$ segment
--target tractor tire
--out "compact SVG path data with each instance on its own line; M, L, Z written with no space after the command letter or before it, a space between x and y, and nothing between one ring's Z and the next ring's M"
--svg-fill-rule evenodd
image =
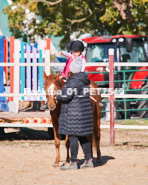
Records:
M142 100L138 101L138 109L141 109L148 108L148 100ZM138 111L138 114L139 118L148 118L148 110L140 110L142 111ZM141 89L148 89L148 81L147 84L142 87ZM148 91L141 91L141 94L146 95L144 94L148 94Z
M54 140L54 133L53 128L48 128L49 140Z

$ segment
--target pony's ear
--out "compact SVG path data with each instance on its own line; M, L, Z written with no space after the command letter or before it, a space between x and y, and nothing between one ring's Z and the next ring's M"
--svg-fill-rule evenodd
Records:
M60 76L60 71L59 71L56 76L56 80L58 80Z
M46 74L44 70L43 75L44 78L46 82L48 77Z

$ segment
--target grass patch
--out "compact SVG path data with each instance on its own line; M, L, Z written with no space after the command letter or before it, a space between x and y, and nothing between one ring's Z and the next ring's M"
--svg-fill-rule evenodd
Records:
M119 121L121 120L115 121L115 124L128 125L148 125L148 120L140 119L139 120L135 120L131 119L132 120L123 120Z

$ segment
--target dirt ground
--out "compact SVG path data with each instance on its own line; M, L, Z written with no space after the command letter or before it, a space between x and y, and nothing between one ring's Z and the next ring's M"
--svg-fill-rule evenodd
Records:
M94 185L98 184L103 185L148 185L148 130L116 130L116 138L115 136L116 145L113 147L110 146L110 134L108 129L102 129L101 132L102 133L101 140L101 155L102 163L96 162L96 153L94 148L94 156L93 160L95 167L94 169L83 169L74 170L62 171L58 168L53 168L52 165L55 159L55 150L54 141L50 141L48 137L47 129L41 129L43 130L36 129L22 128L20 133L16 134L15 133L7 134L0 134L0 185L55 185L59 184L66 185ZM66 155L66 150L64 145L64 141L61 141L60 152L61 156L61 160L60 165L62 165L65 159ZM84 157L80 146L79 150L78 159L79 165L83 163Z

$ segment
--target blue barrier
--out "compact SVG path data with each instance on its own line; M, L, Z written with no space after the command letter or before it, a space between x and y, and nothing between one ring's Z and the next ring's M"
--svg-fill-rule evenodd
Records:
M5 97L0 97L0 111L8 111L8 108L7 101ZM0 38L0 63L3 63L4 61L4 38ZM4 93L4 86L3 79L4 67L0 67L0 93Z

